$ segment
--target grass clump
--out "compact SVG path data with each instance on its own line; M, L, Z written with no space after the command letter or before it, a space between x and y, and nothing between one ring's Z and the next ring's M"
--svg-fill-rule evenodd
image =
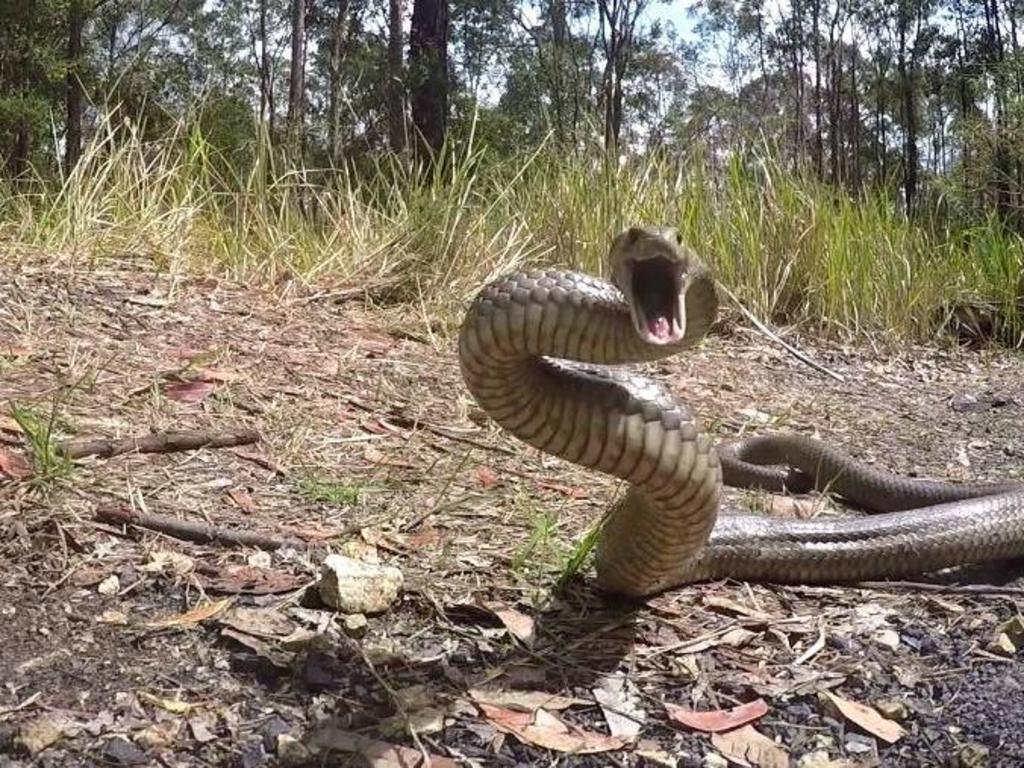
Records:
M306 496L315 501L328 503L341 507L350 507L358 503L360 496L360 488L354 485L335 481L310 477L299 480L299 488Z
M55 401L48 414L41 414L35 409L21 406L15 403L11 403L11 415L22 431L28 442L29 455L33 472L30 482L36 486L46 486L70 473L72 462L59 447L55 437L58 417L59 403Z
M168 272L212 268L246 281L333 280L365 287L372 300L414 305L417 318L451 332L466 302L487 279L527 264L554 263L604 273L603 259L614 233L634 222L675 224L719 278L751 310L765 319L841 334L889 332L921 340L943 330L953 308L965 305L990 307L994 334L1013 344L1024 338L1024 242L995 218L956 227L938 213L908 220L885 191L866 191L854 197L784 168L767 154L736 153L725 159L705 157L696 149L686 159L655 152L612 165L599 152L557 153L546 146L518 158L497 158L469 137L450 146L429 170L395 156L378 156L338 170L291 169L259 133L246 166L221 159L197 127L185 123L161 141L147 141L132 127L102 125L73 172L60 184L37 179L0 189L0 240L8 253L37 253L52 261L144 258Z

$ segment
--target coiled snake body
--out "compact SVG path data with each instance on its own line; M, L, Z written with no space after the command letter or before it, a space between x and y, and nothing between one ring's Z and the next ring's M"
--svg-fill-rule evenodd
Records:
M796 435L759 437L716 449L692 412L655 382L609 365L657 360L693 345L706 333L718 309L713 280L670 228L633 227L616 237L609 253L613 284L579 273L557 270L520 272L496 280L482 290L468 310L460 332L459 355L464 381L481 407L503 428L545 452L630 482L629 490L610 512L598 542L596 562L598 586L612 593L639 598L692 581L725 577L755 581L815 583L898 577L1024 554L1024 483L955 484L905 478L871 469L818 441ZM723 480L727 485L799 492L829 489L875 515L825 520L779 520L739 514L717 516ZM789 470L770 468L768 464L789 465Z

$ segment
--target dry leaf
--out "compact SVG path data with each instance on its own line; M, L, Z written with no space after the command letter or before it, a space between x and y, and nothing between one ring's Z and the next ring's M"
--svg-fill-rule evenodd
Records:
M227 495L245 514L252 515L257 511L255 503L248 491L244 489L239 488L228 490Z
M858 768L856 762L847 758L842 758L834 759L830 758L827 751L821 750L801 755L796 768Z
M759 698L753 701L725 710L695 711L671 704L665 705L669 715L675 721L692 729L708 733L723 732L757 720L768 712L768 708L763 699Z
M392 458L374 446L367 444L364 449L364 459L368 462L375 465L407 469L411 469L415 466L408 462L401 460Z
M741 728L723 733L714 733L711 737L712 745L726 757L744 766L753 766L757 768L789 768L789 754L772 740L749 725L745 725Z
M540 709L532 713L520 712L486 704L480 704L486 718L498 729L511 734L524 743L560 752L574 754L587 754L622 749L626 742L620 738L589 731L567 724L546 710Z
M424 526L406 538L405 543L406 546L414 549L422 549L432 547L443 541L444 536L441 530L432 526Z
M207 590L227 594L278 594L299 589L307 580L293 573L243 564L236 564L208 570L199 578Z
M574 499L584 499L588 497L587 491L583 488L579 486L569 486L542 481L537 481L537 486L541 488L552 490Z
M217 383L228 383L240 380L244 377L236 372L225 369L217 368L204 368L196 373L196 378L201 381Z
M768 614L755 608L746 606L736 601L726 597L717 595L707 595L703 597L703 602L706 606L728 612L747 617L756 621L770 621L772 617Z
M843 716L866 731L890 744L894 743L905 735L905 730L897 723L884 717L873 708L841 697L826 690L823 694L833 703Z
M6 476L14 480L22 480L32 476L32 469L26 460L19 455L0 448L0 476Z
M499 483L499 478L492 468L484 465L477 466L473 473L474 480L478 486L484 489L490 489Z
M137 567L140 571L148 573L156 573L167 572L179 576L183 576L192 572L195 567L194 559L184 554L168 550L154 550L150 555L150 560L146 563Z
M610 733L629 742L634 741L639 735L646 720L646 713L640 705L635 690L624 677L603 677L600 686L591 690L595 699L601 707Z
M155 629L193 625L214 617L227 608L232 601L230 597L221 600L205 603L185 613L151 622L145 623L146 627Z
M525 712L532 712L538 709L543 708L552 711L562 710L574 705L580 705L588 703L583 700L540 691L471 689L468 693L475 702Z
M771 495L766 512L767 516L786 519L807 519L816 517L827 507L822 499L800 499L789 496Z
M216 388L214 383L196 380L187 382L175 382L165 383L160 389L166 397L172 400L189 403L200 403Z
M20 435L24 434L24 430L17 421L10 417L0 414L0 432L7 432L16 435Z
M189 702L184 702L178 699L169 699L157 696L145 691L141 691L137 694L140 700L158 707L173 714L185 714L191 711L192 706Z
M490 602L484 606L493 613L512 635L529 647L533 644L535 637L535 626L533 618L500 603Z
M388 743L346 731L329 724L316 730L308 740L306 745L315 751L333 751L358 754L365 760L364 764L376 768L458 768L460 764L449 758L429 753L429 762L424 763L420 750Z

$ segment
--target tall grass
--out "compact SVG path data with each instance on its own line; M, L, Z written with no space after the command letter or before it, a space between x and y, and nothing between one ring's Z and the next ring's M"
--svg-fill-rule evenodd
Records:
M515 160L494 158L470 138L448 150L432 170L423 170L392 156L380 156L352 171L291 170L264 138L253 147L251 164L239 170L224 162L196 128L185 128L159 141L144 141L136 128L105 124L73 172L59 183L38 179L0 188L0 241L3 252L79 265L115 258L140 258L171 271L215 269L246 280L275 280L282 276L315 281L329 278L361 286L382 301L417 303L427 317L451 329L465 300L487 279L524 264L559 263L600 273L611 236L632 222L674 223L722 281L754 312L776 322L796 323L825 331L857 334L884 332L920 339L940 331L949 308L965 303L991 307L1004 339L1019 340L1024 329L1019 298L1024 289L1024 243L992 218L965 230L906 220L893 201L873 192L854 199L811 180L790 174L765 155L711 162L696 154L685 159L657 153L615 166L601 157L558 154L545 147Z

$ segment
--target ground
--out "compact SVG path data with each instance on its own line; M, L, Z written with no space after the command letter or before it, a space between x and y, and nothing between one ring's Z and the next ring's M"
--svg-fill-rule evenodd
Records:
M0 766L131 765L413 765L427 752L437 765L721 765L888 766L1024 764L1024 675L1017 618L1024 598L1015 563L918 582L810 588L719 582L683 587L635 606L611 601L592 590L592 571L568 568L574 548L619 490L615 482L526 449L481 416L462 385L451 343L408 312L368 307L351 289L279 285L273 292L113 263L76 272L24 265L0 270L0 662ZM904 345L891 340L855 347L788 334L786 338L844 380L838 381L807 366L730 314L701 348L648 369L694 407L720 440L776 428L817 434L865 460L899 472L958 480L1024 478L1024 356L1012 353ZM255 428L261 441L245 446L82 459L69 466L40 450L31 477L20 462L30 433L43 431L52 416L56 438L130 437L168 430ZM401 569L405 584L393 605L362 622L325 608L316 589L321 555L342 550ZM242 545L194 542L100 517L103 511L129 510L300 541L269 552ZM727 507L778 514L836 514L835 508L728 491ZM725 715L694 723L692 713L740 706L735 727L713 735ZM326 758L328 743L347 757Z

